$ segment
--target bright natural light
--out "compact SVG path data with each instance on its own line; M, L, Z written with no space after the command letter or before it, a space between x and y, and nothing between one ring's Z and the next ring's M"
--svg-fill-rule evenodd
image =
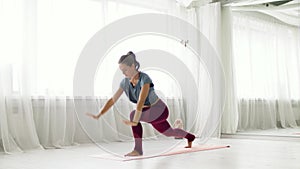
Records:
M99 63L94 85L95 95L105 96L110 95L116 90L111 87L114 86L110 83L102 83L105 82L112 82L116 71L119 71L118 63L118 59L129 51L133 51L137 53L144 50L162 50L170 53L180 60L189 70L191 72L195 72L200 71L196 69L204 69L201 67L195 65L201 65L199 60L192 51L182 45L178 40L168 37L160 35L150 34L144 34L131 37L123 41L112 48L107 54L104 58L101 63ZM167 89L174 89L178 88L174 86L178 85L174 83L169 83L174 81L175 80L168 81L171 77L163 76L155 77L160 74L154 74L154 78L158 80L157 83L160 83L160 88ZM177 92L171 92L171 90L163 90L167 97L177 97L181 94ZM190 73L196 78L197 78L195 73ZM160 62L158 59L153 62ZM142 57L138 55L137 58ZM171 84L173 87L169 88ZM172 67L172 64L168 65ZM139 63L142 65L144 63ZM167 81L168 83L163 83Z
M299 67L297 67L297 63L299 63L299 56L296 55L299 51L298 44L294 37L297 37L299 32L297 28L293 28L280 24L252 18L247 19L247 17L244 18L239 15L234 17L233 38L234 50L233 48L234 56L235 69L237 88L237 93L239 98L249 98L253 99L257 98L268 99L275 99L281 96L282 88L287 89L286 98L300 99L300 88L295 84L299 84Z
M256 168L272 169L276 168L299 169L300 107L300 0L47 0L0 0L0 169L47 169L62 168L83 169L118 168L193 168L251 169Z

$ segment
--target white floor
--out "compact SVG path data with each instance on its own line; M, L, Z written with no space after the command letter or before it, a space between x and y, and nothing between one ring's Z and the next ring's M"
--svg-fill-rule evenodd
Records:
M0 169L99 169L103 168L116 169L188 169L195 169L199 168L204 169L287 169L300 169L300 141L290 140L267 140L253 139L225 138L223 139L215 139L211 140L206 144L225 145L230 145L230 148L197 152L193 153L139 160L125 162L99 159L91 157L88 155L99 154L104 154L110 152L117 153L121 155L131 150L133 142L124 142L105 144L101 144L102 148L100 148L94 144L73 146L60 149L37 150L18 154L8 155L0 154ZM156 153L160 151L164 151L176 144L185 144L184 140L177 140L170 139L166 140L153 140L144 142L144 150L146 154Z
M250 135L256 135L260 136L264 135L267 136L288 137L300 137L300 128L289 128L281 129L283 128L280 128L276 129L272 129L262 130L258 130L242 131L237 133L237 134Z

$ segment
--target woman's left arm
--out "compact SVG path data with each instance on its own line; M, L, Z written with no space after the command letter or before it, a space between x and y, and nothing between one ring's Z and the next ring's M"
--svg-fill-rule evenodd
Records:
M139 122L144 104L149 92L150 86L150 84L144 84L141 89L141 91L139 95L139 98L137 102L136 109L134 117L132 121L130 121L124 120L125 124L133 126L136 126Z
M142 111L142 109L144 105L146 99L148 95L150 87L150 84L144 84L141 89L141 90L138 101L136 107L137 105L136 110L138 111Z

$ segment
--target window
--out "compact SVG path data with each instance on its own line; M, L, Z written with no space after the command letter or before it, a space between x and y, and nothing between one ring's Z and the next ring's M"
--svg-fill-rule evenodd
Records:
M238 98L257 98L268 99L285 98L300 99L300 91L299 87L300 83L299 78L300 71L299 66L300 62L299 61L300 50L299 43L299 31L297 28L281 24L273 20L260 19L256 17L235 13L233 23L233 48L235 68Z

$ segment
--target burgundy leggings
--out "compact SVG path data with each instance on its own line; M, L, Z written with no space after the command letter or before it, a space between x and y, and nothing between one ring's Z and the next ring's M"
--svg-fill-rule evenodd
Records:
M165 103L160 100L154 105L150 107L144 108L143 107L142 114L140 120L141 121L149 123L158 131L166 136L173 136L177 138L184 138L188 139L189 142L194 140L195 136L181 129L176 128L174 129L172 128L166 119L168 118L169 112L169 111ZM139 122L137 126L132 126L132 130L135 141L135 146L134 150L138 151L141 154L143 154L142 141L142 137L143 131L141 123ZM132 111L130 115L130 119L132 122L135 112L136 111Z

